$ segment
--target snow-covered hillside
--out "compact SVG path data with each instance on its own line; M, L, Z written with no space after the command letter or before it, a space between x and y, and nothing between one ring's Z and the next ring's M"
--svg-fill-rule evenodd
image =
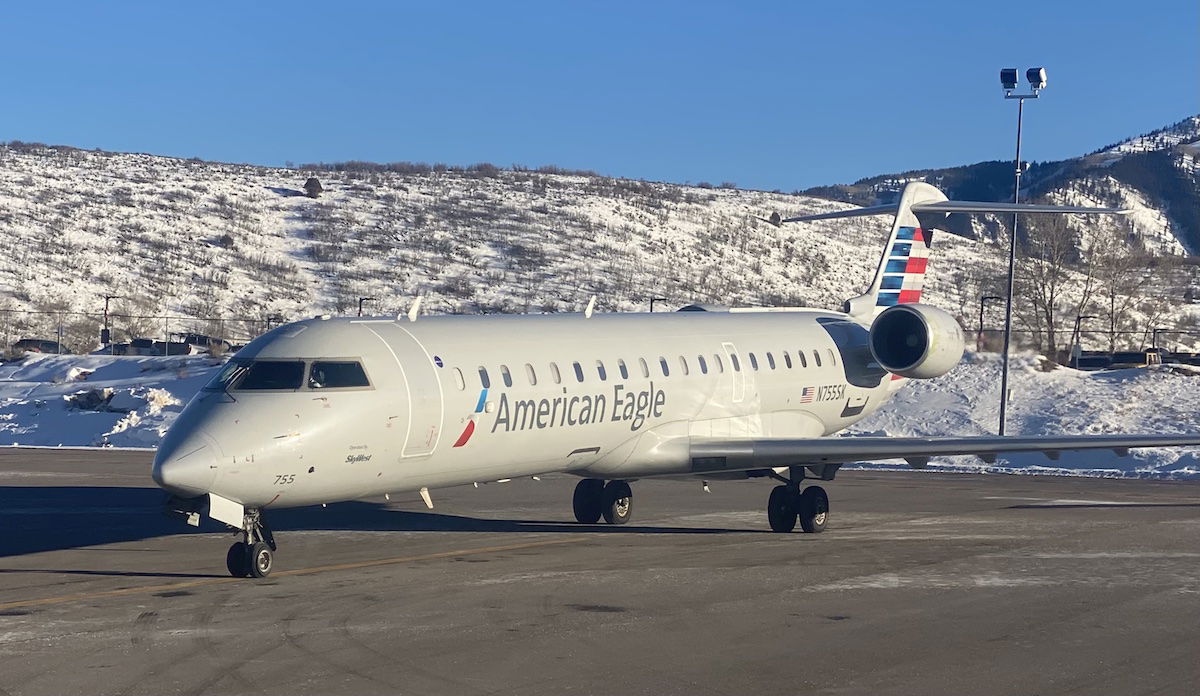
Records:
M549 312L579 309L595 294L600 311L645 310L653 298L667 298L660 308L702 302L729 305L804 305L836 308L863 289L878 260L889 220L881 217L771 227L756 217L775 211L790 215L844 208L823 198L479 166L456 170L439 167L361 170L271 168L13 143L0 146L0 338L5 345L24 337L54 338L61 327L65 343L81 352L95 348L105 295L114 295L112 324L117 340L190 331L242 340L262 332L268 322L356 310L361 297L369 314L405 313L416 295L424 295L423 310L436 313ZM983 218L974 225L985 241L973 242L948 234L938 235L923 300L945 307L973 327L980 296L997 294L1007 252ZM1152 252L1177 255L1188 246L1175 235L1190 209L1166 209L1143 189L1088 175L1047 192L1048 198L1079 203L1132 206L1137 232ZM1152 327L1187 326L1189 311L1156 300L1151 311L1134 304L1120 325L1130 331L1122 340L1132 349L1144 344ZM1095 154L1108 164L1089 168L1126 177L1175 165L1139 160L1166 152L1121 145ZM1196 134L1200 118L1154 137L1144 136L1139 147L1171 147L1170 157L1195 164L1195 152L1184 147ZM958 184L948 175L921 172L881 180L932 178L949 190ZM310 175L319 178L326 192L318 199L305 198L300 188ZM1079 217L1074 226L1128 225L1123 221ZM1174 285L1152 294L1178 300L1185 291ZM1065 296L1065 320L1069 324L1077 312Z
M221 359L205 357L145 358L96 356L34 356L0 367L0 445L155 447L184 405L220 367ZM1196 432L1200 426L1200 373L1188 368L1133 369L1090 374L1065 368L1050 369L1044 359L1025 353L1013 362L1010 432L1015 434L1134 433ZM962 364L944 378L911 382L893 401L853 429L850 435L985 435L995 432L998 360L995 354L969 354ZM933 460L930 469L1178 478L1200 478L1200 448L1137 450L1131 458L1121 458L1107 451L1064 456L1054 463L1039 455L1019 455L987 465L970 456Z
M839 204L807 197L520 171L393 173L308 172L63 149L0 150L0 291L14 308L99 312L105 294L122 295L116 313L260 319L272 314L288 318L354 310L358 297L379 298L366 308L382 314L406 310L416 294L425 294L424 307L433 312L558 311L578 309L594 294L601 310L645 309L653 296L678 305L699 301L726 304L805 304L834 307L863 288L882 251L885 219L771 227L753 216L777 210L789 214L835 209ZM957 305L954 269L1000 264L997 249L945 236L935 260L928 297ZM326 191L318 201L302 196L297 189L309 174L318 175Z

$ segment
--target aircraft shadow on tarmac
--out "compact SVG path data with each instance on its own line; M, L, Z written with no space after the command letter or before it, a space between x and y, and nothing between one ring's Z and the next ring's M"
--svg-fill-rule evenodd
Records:
M0 557L134 541L172 535L223 532L227 528L206 518L198 528L187 526L181 519L163 513L164 492L156 488L112 487L42 487L0 486ZM734 529L699 527L617 526L580 524L573 521L537 521L476 518L427 512L402 511L379 503L356 501L320 507L267 510L268 521L275 532L307 530L340 531L577 533L643 533L682 534L767 533L760 529Z

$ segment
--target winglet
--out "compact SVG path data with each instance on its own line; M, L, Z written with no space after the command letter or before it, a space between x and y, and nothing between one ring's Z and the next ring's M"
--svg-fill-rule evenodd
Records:
M417 295L407 314L408 320L411 322L415 322L419 314L420 307L423 297L422 295Z
M596 296L593 295L590 299L584 311L585 318L591 318L593 314L596 302Z

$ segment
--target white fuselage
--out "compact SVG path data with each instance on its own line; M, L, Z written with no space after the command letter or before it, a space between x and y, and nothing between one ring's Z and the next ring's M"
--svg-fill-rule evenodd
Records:
M417 321L368 319L314 319L279 327L245 347L230 361L249 369L257 362L286 362L290 381L244 389L235 381L209 386L190 403L168 433L156 457L154 475L161 485L184 497L212 493L249 507L290 507L555 472L614 480L697 473L688 446L706 438L771 437L811 438L839 431L880 407L902 382L875 366L866 347L867 329L843 314L819 310L645 313L641 314L461 316L420 317ZM361 365L369 384L339 387L320 383L330 362Z

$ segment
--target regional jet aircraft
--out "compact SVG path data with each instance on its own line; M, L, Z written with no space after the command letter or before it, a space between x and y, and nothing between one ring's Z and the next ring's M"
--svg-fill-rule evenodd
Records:
M152 476L193 525L204 513L243 534L227 553L228 570L237 577L264 577L271 571L276 543L264 520L264 510L418 491L430 507L430 489L558 472L578 475L572 506L577 522L623 524L633 512L632 481L652 477L776 480L766 505L771 530L821 532L829 522L830 504L825 489L806 480L832 481L842 463L900 458L919 469L933 456L970 454L989 460L1004 452L1081 450L1200 444L1200 436L943 437L935 438L829 437L877 410L909 380L938 378L959 363L964 349L961 327L950 314L920 301L934 229L943 229L949 212L1118 213L1112 209L953 202L931 185L910 182L895 205L780 220L772 223L894 212L895 219L876 274L866 293L847 302L842 312L800 308L714 310L695 306L671 314L576 314L483 316L404 316L393 319L320 317L277 327L244 347L182 412L157 451Z

